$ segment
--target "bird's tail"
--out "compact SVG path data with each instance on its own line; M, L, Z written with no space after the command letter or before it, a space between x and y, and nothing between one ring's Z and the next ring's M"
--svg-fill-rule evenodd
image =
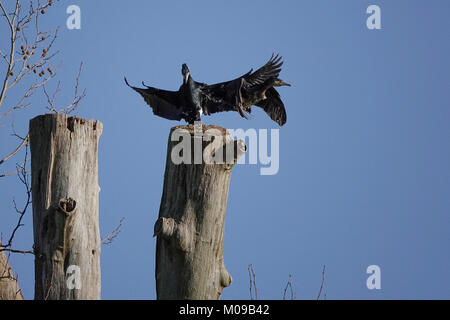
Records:
M128 82L125 76L124 75L124 80L127 86L132 87Z

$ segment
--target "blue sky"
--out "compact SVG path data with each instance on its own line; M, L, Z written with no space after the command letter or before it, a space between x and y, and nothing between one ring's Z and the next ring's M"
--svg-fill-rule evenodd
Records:
M66 104L71 99L74 81L81 60L84 67L80 84L88 93L79 107L78 116L100 120L105 125L99 148L100 224L102 235L108 234L125 217L122 233L111 245L102 247L102 299L155 299L154 275L155 240L152 236L160 205L168 132L177 123L156 117L137 94L124 85L123 75L135 86L142 81L159 88L177 90L181 83L180 64L187 63L195 80L208 83L230 80L265 63L273 52L280 52L285 62L280 78L294 85L278 89L287 109L288 123L280 129L280 169L277 175L260 176L259 165L239 165L233 168L226 219L224 252L225 264L234 282L223 291L223 299L249 299L248 264L254 266L259 298L280 300L290 273L297 299L314 299L320 287L322 266L326 265L325 293L329 299L450 299L450 87L449 1L245 1L197 1L123 2L86 1L57 2L41 22L48 28L61 27L55 46L61 52L54 61L63 61L58 73L63 89L57 103ZM262 111L255 109L250 120L241 119L238 114L226 113L203 118L204 123L231 128L278 128ZM2 220L0 231L6 236L15 222L11 198L22 199L23 189L13 176L2 179L0 197ZM34 257L15 255L10 259L26 298L33 299ZM29 118L45 112L45 100L39 92L31 109L15 114L16 128L26 134ZM16 238L15 247L27 249L32 247L31 210ZM2 156L16 144L8 120L3 120L0 129L0 149ZM75 3L81 8L81 30L67 30L66 7ZM366 9L371 3L381 7L381 30L368 30ZM366 268L374 264L381 267L381 290L368 290ZM5 45L6 26L0 24L1 46ZM17 91L11 93L11 99L19 96Z

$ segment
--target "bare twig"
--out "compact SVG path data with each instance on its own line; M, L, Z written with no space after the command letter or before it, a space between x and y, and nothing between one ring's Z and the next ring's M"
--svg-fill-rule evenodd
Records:
M14 151L2 159L0 161L0 165L2 164L8 160L16 154L23 146L27 144L28 140L28 134L26 137Z
M253 300L255 299L256 301L258 298L258 294L256 284L256 279L254 270L252 264L249 264L248 267L249 276L250 286L249 291L250 289L250 299ZM253 292L254 291L255 296L253 299Z
M16 29L14 25L16 19L18 15L19 9L19 0L16 0L16 3L14 13L12 14L12 18L10 18L2 2L0 0L0 7L7 21L10 28L10 50L9 57L6 58L7 64L7 70L0 93L0 106L1 108L7 89L8 91L8 84L9 78L13 75L12 71L14 66L15 42L16 44Z
M55 104L55 98L57 94L60 90L60 84L59 80L55 90L51 98L44 84L43 86L43 90L45 97L46 95L48 105L47 108L50 112L58 113L69 114L76 111L79 103L86 95L86 90L85 88L81 94L79 92L79 80L81 75L83 63L81 61L76 79L74 97L70 104L62 108L57 108Z
M122 226L123 226L124 217L122 217L119 222L119 225L113 230L104 237L101 241L102 244L108 245L112 243L116 237L120 234Z
M18 173L17 169L16 171L9 172L4 174L0 174L0 178L7 177Z
M0 247L0 252L4 251L7 252L15 253L28 254L34 254L36 253L32 250L19 250L15 249L5 248L1 246Z
M283 299L284 300L286 300L286 296L288 288L290 288L290 292L291 300L295 300L296 298L295 293L293 289L292 282L292 276L293 275L289 274L289 279L284 290Z
M49 111L57 113L57 110L55 106L55 98L57 94L60 90L60 81L58 81L57 84L57 86L51 98L50 95L48 93L45 85L42 86L45 97L46 95L48 105L50 106L46 107Z
M319 300L323 289L325 278L325 265L323 266L322 275L322 279L321 284L317 298L317 300Z
M23 209L18 209L15 199L13 199L14 208L17 214L19 214L19 219L10 236L9 239L5 245L0 245L0 249L10 249L7 251L13 252L17 251L11 251L11 248L14 237L19 228L23 226L22 220L28 208L31 203L31 186L29 180L29 175L26 170L27 163L28 159L28 144L26 144L24 159L23 164L17 164L16 167L19 180L20 180L25 187L26 191L26 201Z

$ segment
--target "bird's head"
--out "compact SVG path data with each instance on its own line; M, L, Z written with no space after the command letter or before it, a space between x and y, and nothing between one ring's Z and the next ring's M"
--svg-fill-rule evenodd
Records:
M190 76L190 71L187 65L183 63L182 68L183 82L186 84Z

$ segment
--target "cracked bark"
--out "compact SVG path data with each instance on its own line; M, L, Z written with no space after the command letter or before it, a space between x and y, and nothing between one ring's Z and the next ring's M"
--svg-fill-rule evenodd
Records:
M224 266L223 251L225 216L232 167L240 156L245 152L246 148L242 140L234 141L224 128L213 126L201 126L200 136L195 134L194 125L173 127L169 135L163 191L158 219L154 227L154 236L157 236L156 251L156 268L155 272L157 299L219 299L223 289L231 284L232 278ZM175 164L172 160L172 152L179 141L171 141L172 133L177 129L185 130L191 142L190 158L192 164ZM200 164L194 164L194 155L195 145L200 146L205 159L210 159L221 151L224 156L227 150L234 150L234 155L228 163L217 163L211 164L206 160L200 159ZM215 135L218 140L211 140L217 144L214 149L206 149L210 142L202 141L201 135L210 129L217 130Z
M47 114L36 117L30 121L30 139L32 182L33 221L35 260L35 299L47 299L51 300L66 299L100 299L100 239L98 215L98 195L100 189L98 183L98 141L102 132L102 124L98 121L70 118L63 114Z

